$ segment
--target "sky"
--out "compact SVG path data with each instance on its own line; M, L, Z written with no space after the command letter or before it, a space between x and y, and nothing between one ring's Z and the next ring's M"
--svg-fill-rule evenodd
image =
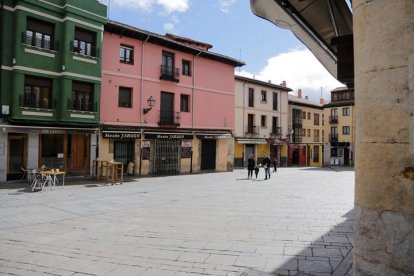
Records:
M249 0L99 0L108 6L108 16L110 20L117 21L162 35L169 33L214 45L209 51L243 61L247 65L235 69L236 74L274 83L279 84L286 80L288 87L294 90L291 94L296 94L298 89L302 89L302 94L317 103L322 95L326 100L330 100L330 91L337 87L345 86L334 79L306 47L289 31L279 28L272 23L256 16L251 12Z

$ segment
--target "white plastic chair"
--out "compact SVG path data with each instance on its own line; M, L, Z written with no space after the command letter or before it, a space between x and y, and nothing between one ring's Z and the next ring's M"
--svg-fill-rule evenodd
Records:
M31 186L33 192L36 189L44 190L43 189L46 183L46 176L41 173L41 172L33 170L32 172L33 178L33 180Z

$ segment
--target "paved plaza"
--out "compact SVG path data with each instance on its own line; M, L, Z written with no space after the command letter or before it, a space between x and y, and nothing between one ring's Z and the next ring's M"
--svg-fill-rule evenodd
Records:
M109 186L94 182L82 185L67 185L32 193L20 188L0 189L0 275L217 275L347 275L351 274L353 233L354 172L350 170L339 170L312 168L281 168L268 180L264 181L263 169L259 174L259 180L246 180L247 171L241 170L225 173L214 173L146 178L138 178L120 185Z

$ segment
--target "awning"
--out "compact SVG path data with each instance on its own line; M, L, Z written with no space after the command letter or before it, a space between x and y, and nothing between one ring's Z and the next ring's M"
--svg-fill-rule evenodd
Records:
M204 133L206 132L201 133L197 132L196 135L197 138L200 139L228 139L232 138L232 135L229 133Z
M263 138L236 138L236 141L240 144L267 144L267 140Z
M92 128L60 127L38 126L28 126L16 125L4 124L0 124L0 132L26 133L50 134L95 134L97 133L99 129L97 128Z
M336 45L330 44L333 38L352 35L353 31L352 24L352 14L345 0L316 0L312 1L294 0L250 0L251 9L254 14L271 22L281 28L291 30L300 41L305 44L326 69L336 78L338 77L337 66L338 50Z
M145 139L193 139L193 134L190 132L153 132L149 131L144 133Z

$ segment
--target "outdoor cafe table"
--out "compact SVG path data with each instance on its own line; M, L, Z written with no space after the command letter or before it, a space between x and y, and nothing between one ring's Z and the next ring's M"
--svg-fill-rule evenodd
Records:
M63 180L62 181L62 186L64 186L65 174L67 173L63 171L54 171L48 170L50 171L41 171L42 174L46 175L46 177L50 177L51 183L53 188L54 186L55 188L56 183L58 183L57 175L62 175Z

